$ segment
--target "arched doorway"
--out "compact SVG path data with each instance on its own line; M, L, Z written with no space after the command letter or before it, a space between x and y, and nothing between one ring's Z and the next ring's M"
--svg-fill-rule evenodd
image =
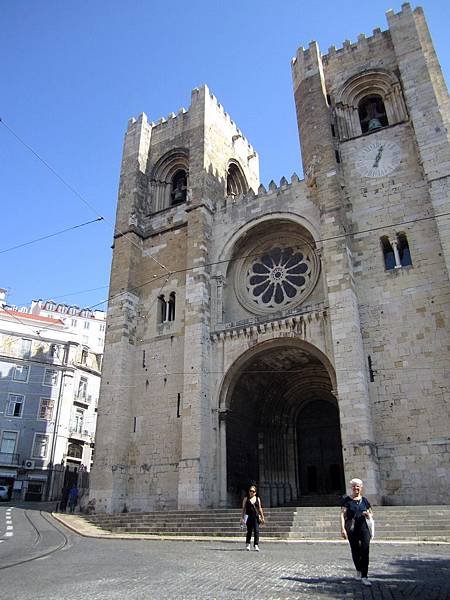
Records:
M275 344L259 345L234 367L226 401L226 484L228 505L237 505L249 483L256 482L266 505L271 506L336 504L345 490L338 405L334 396L329 364L321 353L308 344L294 340L277 340Z

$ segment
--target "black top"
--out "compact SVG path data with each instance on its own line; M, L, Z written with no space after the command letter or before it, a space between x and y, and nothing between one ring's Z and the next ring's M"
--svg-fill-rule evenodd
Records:
M354 518L356 522L363 522L364 516L361 514L371 508L370 502L364 497L358 500L354 499L347 495L341 502L341 507L346 509L345 517L345 521L348 521Z
M260 500L258 496L256 498L256 502L254 503L250 502L249 498L246 499L245 508L245 514L246 514L250 517L255 517L259 516L259 512Z

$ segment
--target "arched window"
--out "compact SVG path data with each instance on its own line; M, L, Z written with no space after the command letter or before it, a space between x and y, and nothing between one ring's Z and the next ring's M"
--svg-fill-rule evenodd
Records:
M402 232L397 234L397 245L400 262L401 266L403 267L412 265L411 255L410 254L409 245L407 239L406 234Z
M181 169L174 174L171 185L171 205L179 204L186 201L187 197L187 174L185 170Z
M359 104L358 110L362 133L366 133L386 126L389 124L383 99L378 95L371 95L362 99Z
M244 194L248 191L248 187L246 179L240 166L237 162L231 161L228 168L227 177L227 196L238 196Z
M392 244L387 236L383 236L381 239L381 244L383 253L385 268L387 270L391 270L396 267L396 263L394 251Z
M345 140L375 131L380 128L403 122L408 118L406 107L400 82L394 72L379 70L367 70L350 78L336 94L333 108L335 124L339 138Z
M166 304L165 297L166 296L162 295L158 297L158 323L164 323L166 320Z
M386 270L398 269L404 267L413 265L412 263L409 246L406 234L401 232L396 234L396 239L391 242L387 236L381 237L381 242Z
M81 461L82 457L83 449L81 445L73 443L69 443L68 449L67 456L73 458L80 459Z
M175 320L175 307L176 297L175 292L171 292L167 301L164 295L159 296L158 301L158 323L165 323L170 322Z
M169 297L168 306L168 316L167 320L170 321L174 321L175 319L175 302L176 298L175 296L175 292L171 292Z
M178 148L171 151L161 157L151 169L150 176L150 209L152 213L160 211L182 203L188 199L189 159L188 151L182 148Z

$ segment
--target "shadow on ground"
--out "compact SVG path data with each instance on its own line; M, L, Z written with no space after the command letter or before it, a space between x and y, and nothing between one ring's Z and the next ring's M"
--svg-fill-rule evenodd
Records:
M317 598L338 598L342 597L359 598L401 599L442 600L450 600L450 558L423 557L411 556L391 561L388 573L380 573L373 569L370 573L372 588L363 586L356 578L316 577L309 578L302 576L298 577L294 575L281 577L282 580L298 582L299 586L296 592L301 599L302 595Z

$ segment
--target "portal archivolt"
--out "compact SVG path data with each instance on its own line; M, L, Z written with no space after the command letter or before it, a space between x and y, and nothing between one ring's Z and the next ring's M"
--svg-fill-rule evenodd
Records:
M268 346L261 351L257 349L237 368L228 391L226 416L227 500L229 505L237 504L249 483L253 481L259 484L260 493L267 505L276 506L303 504L323 504L336 502L339 496L344 490L343 465L338 406L332 391L333 387L329 364L325 365L318 352L312 352L305 346L292 344L290 339L285 345L281 340L274 346Z

